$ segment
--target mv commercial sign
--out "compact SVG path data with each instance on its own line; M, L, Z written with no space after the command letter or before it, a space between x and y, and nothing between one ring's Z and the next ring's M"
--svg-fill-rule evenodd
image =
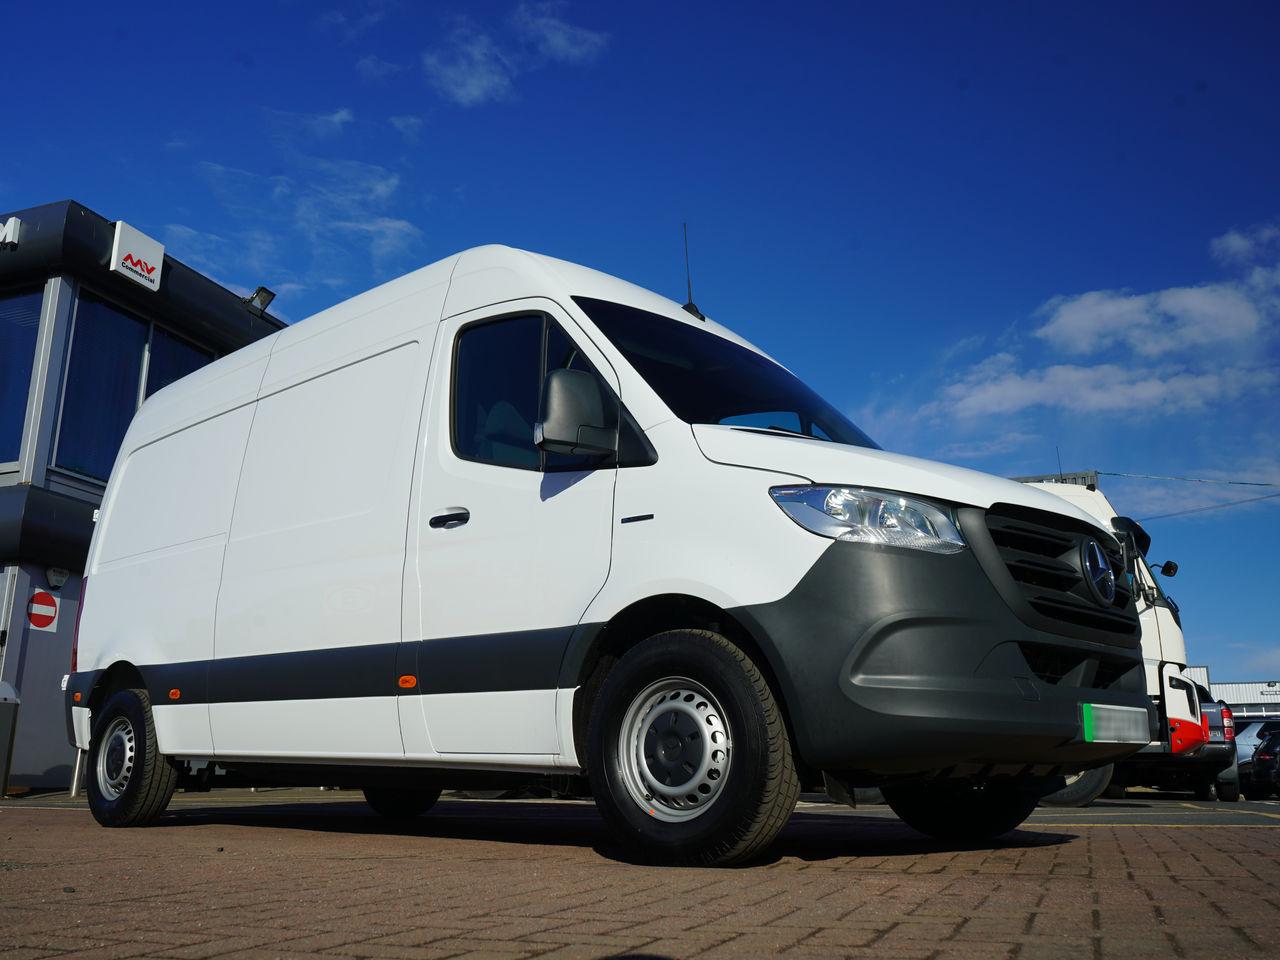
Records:
M17 247L21 228L21 220L15 216L10 216L0 227L0 247Z
M163 245L122 221L116 221L109 269L153 292L159 289L162 271L164 252Z

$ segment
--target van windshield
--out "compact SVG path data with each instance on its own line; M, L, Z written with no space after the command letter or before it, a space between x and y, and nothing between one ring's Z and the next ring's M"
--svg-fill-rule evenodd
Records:
M690 324L625 305L584 297L572 298L678 417L689 423L723 424L750 429L776 431L857 446L879 448L858 427L782 366L760 354Z

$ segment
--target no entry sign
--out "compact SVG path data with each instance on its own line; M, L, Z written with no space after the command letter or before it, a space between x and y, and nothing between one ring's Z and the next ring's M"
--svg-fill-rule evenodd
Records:
M51 631L56 631L58 618L58 601L53 595L45 591L36 591L32 596L27 607L27 617L33 629Z

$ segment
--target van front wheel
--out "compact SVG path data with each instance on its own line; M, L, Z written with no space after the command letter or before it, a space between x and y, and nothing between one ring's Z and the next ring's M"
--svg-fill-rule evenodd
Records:
M159 753L148 695L144 689L124 689L113 694L105 703L95 724L89 755L89 772L86 785L90 809L95 819L104 826L113 827L147 826L155 822L167 807L177 785L178 772L169 759Z
M774 840L793 810L800 789L781 712L765 680L748 657L725 638L709 631L679 630L653 636L628 652L610 672L593 707L589 735L589 770L593 793L603 818L635 852L664 860L707 865L732 863L749 858Z

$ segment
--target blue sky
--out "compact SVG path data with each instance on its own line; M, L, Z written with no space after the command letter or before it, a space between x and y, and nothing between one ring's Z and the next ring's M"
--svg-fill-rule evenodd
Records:
M75 3L25 5L10 21L0 159L0 211L70 198L163 240L168 253L243 293L262 283L279 293L273 309L291 322L404 272L479 243L503 242L586 264L684 300L683 222L688 222L696 303L790 366L888 448L1011 476L1071 469L1280 484L1280 111L1280 6L1270 3L804 3L367 2L231 1L152 7ZM1167 587L1182 606L1191 662L1210 665L1214 681L1280 679L1272 566L1280 537L1280 498L1163 518L1167 514L1280 493L1280 488L1106 478L1103 487L1121 512L1150 520L1154 559L1177 558L1182 571Z

